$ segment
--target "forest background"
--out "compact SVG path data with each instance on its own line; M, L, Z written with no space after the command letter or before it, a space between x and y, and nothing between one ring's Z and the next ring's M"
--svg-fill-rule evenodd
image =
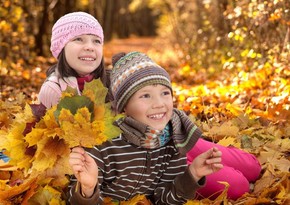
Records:
M289 160L290 112L290 71L289 67L290 55L290 0L117 0L83 0L79 1L63 0L12 0L1 0L0 11L0 138L10 137L19 116L26 113L25 103L36 104L37 94L44 79L47 68L56 62L49 51L51 31L52 26L58 18L69 12L76 11L85 11L95 16L104 28L105 43L104 54L106 66L110 68L112 55L118 52L138 50L145 52L168 71L172 78L175 97L175 106L185 111L202 130L207 138L217 143L228 146L233 145L252 153L257 156L263 167L260 179L253 185L251 193L245 195L236 201L226 200L227 183L224 192L214 201L207 199L198 202L190 200L187 204L290 204ZM63 204L62 192L50 182L42 184L37 181L29 179L19 169L2 162L0 170L0 204L32 204L40 199L44 192L46 203ZM135 201L142 200L146 202L146 198L138 197Z

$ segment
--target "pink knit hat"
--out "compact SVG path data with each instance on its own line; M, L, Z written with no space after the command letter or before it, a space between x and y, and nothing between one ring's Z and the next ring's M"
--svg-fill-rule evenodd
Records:
M103 30L101 26L97 20L91 15L87 13L83 12L75 12L64 15L60 18L54 25L52 29L51 44L51 45L50 49L54 57L57 58L64 47L71 39L77 36L87 34L92 34L97 36L101 38L101 43L103 43L104 36L103 34Z

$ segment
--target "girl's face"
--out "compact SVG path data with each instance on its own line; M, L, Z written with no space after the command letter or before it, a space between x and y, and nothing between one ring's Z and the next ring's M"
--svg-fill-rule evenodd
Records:
M171 91L168 87L158 84L156 85L149 85L142 88L135 93L129 100L127 104L124 109L127 116L130 116L136 120L148 125L153 128L159 130L163 130L171 118L173 110L173 101Z
M87 75L93 72L100 65L103 55L103 46L99 37L94 35L88 35L87 34L83 35L77 36L68 42L64 48L65 50L65 57L69 65L82 77Z

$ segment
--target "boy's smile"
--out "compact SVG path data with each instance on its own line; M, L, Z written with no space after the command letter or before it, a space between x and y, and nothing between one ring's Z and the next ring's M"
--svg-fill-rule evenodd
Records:
M142 88L135 93L129 100L124 110L125 110L126 115L131 117L138 121L148 125L153 128L159 130L163 130L171 118L173 110L173 101L171 91L168 87L158 84L156 85L149 85Z
M149 115L148 117L152 119L159 120L157 119L162 119L165 115L167 113L165 113L161 114Z

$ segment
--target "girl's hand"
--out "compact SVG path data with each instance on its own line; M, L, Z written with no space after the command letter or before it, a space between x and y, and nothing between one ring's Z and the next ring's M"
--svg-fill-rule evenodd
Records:
M69 156L69 163L72 169L74 174L78 181L81 185L81 190L85 197L89 197L93 195L96 185L97 187L98 179L98 167L95 161L92 157L88 155L82 147L76 147L71 150L71 152Z
M218 148L214 147L196 157L193 161L189 168L195 180L198 181L204 176L206 176L215 172L223 168L223 166L221 162L222 161L221 159L222 153Z

